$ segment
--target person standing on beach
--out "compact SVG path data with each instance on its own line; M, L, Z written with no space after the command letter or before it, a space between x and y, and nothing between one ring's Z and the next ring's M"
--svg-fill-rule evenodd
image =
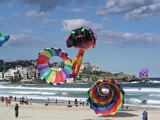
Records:
M18 102L15 106L14 111L15 109L15 117L18 118L19 111L19 107Z
M142 120L148 120L148 115L147 111L143 111L142 116Z

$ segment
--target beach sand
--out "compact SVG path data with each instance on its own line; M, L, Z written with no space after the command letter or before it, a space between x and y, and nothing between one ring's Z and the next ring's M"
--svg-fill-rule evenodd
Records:
M135 108L130 108L130 110L119 112L115 115L114 116L110 116L104 117L100 115L96 115L93 110L90 109L89 106L79 106L77 107L73 106L69 108L67 106L63 105L52 105L46 106L43 104L37 104L35 103L31 105L20 105L19 118L15 118L14 113L14 104L13 102L11 106L5 106L5 104L4 103L0 103L0 120L125 120L142 120L142 113L144 109L145 108L139 108L133 107ZM160 109L147 109L149 120L159 120L160 118Z

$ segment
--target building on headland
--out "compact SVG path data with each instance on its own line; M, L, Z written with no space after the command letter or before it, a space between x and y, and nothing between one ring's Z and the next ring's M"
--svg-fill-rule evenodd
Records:
M22 79L27 79L27 69L22 67L20 68L19 69L19 74L21 75Z
M90 64L92 63L87 62L86 63L82 63L80 70L80 72L87 71L91 72L96 71L101 71L101 70L98 66L92 65Z
M74 83L74 78L68 78L66 82L69 83Z
M91 65L91 69L92 73L94 71L101 71L101 69L97 66L93 65L92 67Z
M0 80L4 80L4 79L13 81L14 83L17 79L19 83L20 80L22 84L23 83L26 83L26 81L32 83L34 82L41 83L40 74L34 65L35 61L34 60L30 61L24 60L26 61L22 61L4 62L2 59L0 62ZM129 81L135 79L135 76L126 74L122 72L108 72L102 71L99 67L88 62L84 63L82 63L78 76L74 78L70 78L66 81L67 83L82 82L88 82L95 81L99 79L114 79L122 81ZM60 69L64 67L64 64L62 63L54 62L49 65L54 70L62 70Z
M38 77L38 74L36 69L34 68L36 67L31 67L33 66L27 68L27 75L28 79L34 79Z
M4 80L4 73L2 72L0 72L0 80Z
M130 75L122 72L111 72L113 73L109 73L113 75L106 74L105 79L116 79L116 80L128 82L134 79L136 77L134 75Z
M4 79L9 80L16 79L20 78L20 75L18 70L16 69L9 69L8 71L4 73Z
M26 80L38 78L38 73L36 69L32 66L28 67L17 66L16 68L11 68L7 70L4 74L4 79L8 80L20 78L23 80Z

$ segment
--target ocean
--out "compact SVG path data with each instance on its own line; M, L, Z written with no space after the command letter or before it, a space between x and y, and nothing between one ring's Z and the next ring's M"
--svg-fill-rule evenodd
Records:
M16 96L17 98L24 97L31 98L36 100L45 101L46 101L49 97L50 101L55 101L55 99L58 99L58 101L66 101L70 100L73 101L76 99L83 101L86 101L87 97L87 92L93 83L85 84L68 84L56 85L56 86L48 84L28 84L20 85L6 84L0 83L0 96ZM125 104L134 106L151 107L156 108L160 108L160 78L151 78L148 83L142 82L123 83L122 85L125 92Z

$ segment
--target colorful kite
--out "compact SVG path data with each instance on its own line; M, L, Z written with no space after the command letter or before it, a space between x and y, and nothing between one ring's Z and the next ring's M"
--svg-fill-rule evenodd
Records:
M148 68L144 68L140 70L139 75L140 78L147 78L148 77L149 69Z
M0 32L0 47L4 45L3 44L9 40L10 37L11 36Z
M47 48L49 49L44 49L44 50L40 52L38 58L36 60L36 67L38 70L40 74L42 79L46 80L47 83L56 84L64 83L70 76L72 72L72 63L67 53L66 53L60 49L56 48ZM49 60L53 57L55 56L60 56L58 57L62 58L64 65L59 68L55 67L54 64L49 62Z
M76 56L73 60L72 62L73 66L72 71L72 77L74 77L78 75L82 62L84 53L84 49L79 49L79 50Z
M73 46L73 47L77 48L81 48L88 49L90 47L94 47L96 43L96 38L92 30L90 29L88 29L88 30L82 27L80 28L78 28L72 31L66 42L67 43L67 47L69 48Z
M68 78L77 76L79 72L82 62L85 51L92 47L94 47L96 43L96 39L94 34L91 29L88 29L88 30L82 27L81 28L77 28L77 29L72 31L71 35L69 36L66 42L67 43L67 47L74 47L79 48L78 52L75 58L74 58L72 62L66 53L65 53L60 49L56 48L52 48L46 49L39 53L39 55L36 61L36 67L38 70L41 76L41 78L47 81L47 83L54 83L52 84L62 83ZM58 56L62 58L64 63L64 68L62 67L61 66L58 70L57 67L54 65L49 63L49 59L54 56Z
M105 116L109 115L109 114L113 115L114 114L122 109L122 107L124 100L124 92L121 86L113 80L98 80L90 89L88 92L88 96L89 96L88 100L90 104L90 108L94 110L96 114L101 114Z
M72 47L79 48L78 52L75 58L74 57L72 64L73 62L73 66L72 77L74 77L78 75L82 62L84 53L85 53L85 51L92 47L94 47L96 44L96 38L92 30L90 29L86 29L82 27L80 28L78 28L72 31L66 42L67 43L67 47L69 48Z

